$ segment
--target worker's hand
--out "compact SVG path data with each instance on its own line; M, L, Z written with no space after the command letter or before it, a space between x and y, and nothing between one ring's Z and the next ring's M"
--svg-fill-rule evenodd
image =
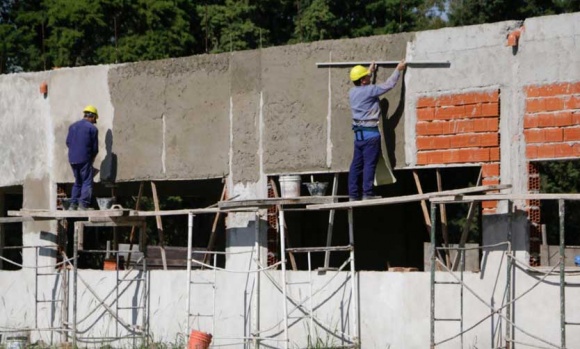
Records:
M397 70L402 71L406 69L406 62L403 58L403 60L401 60L398 64L396 68Z
M372 75L373 72L374 74L377 68L376 63L373 61L369 67L369 70Z

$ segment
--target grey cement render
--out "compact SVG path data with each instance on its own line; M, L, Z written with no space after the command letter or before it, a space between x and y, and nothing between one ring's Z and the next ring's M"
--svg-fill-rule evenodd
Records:
M580 13L528 19L517 52L505 46L506 34L521 24L515 21L391 36L332 41L242 52L120 65L57 70L49 72L0 76L0 136L9 147L0 148L0 186L24 185L25 208L55 208L55 183L72 181L62 144L67 124L77 119L81 108L90 103L98 106L101 152L95 163L98 168L107 157L117 159L117 180L214 178L228 175L230 190L244 198L265 197L265 175L283 172L347 171L353 141L346 94L350 86L347 69L315 69L317 61L388 60L405 57L409 60L450 61L451 68L423 69L409 68L405 76L405 112L395 127L396 147L392 161L400 168L415 168L415 109L418 96L500 88L501 94L501 183L512 184L514 193L526 192L525 144L522 136L525 86L529 84L580 80L579 59ZM358 273L358 328L363 348L426 348L429 344L430 273L362 272ZM527 266L527 221L519 217L513 228L515 259L514 283L516 340L539 346L558 346L560 336L558 275L545 275ZM215 336L248 337L254 316L251 298L260 275L260 328L281 338L282 297L264 274L218 272ZM491 303L496 309L505 304L506 256L498 247L484 250L480 273L465 273L464 329L483 321L464 336L464 347L491 348L505 336L506 323L497 313L489 317ZM149 322L153 339L171 343L187 335L185 307L188 275L183 271L152 271L151 276ZM35 327L34 262L33 254L26 252L23 271L0 271L0 331ZM346 273L311 274L316 289L321 289L315 297L316 315L332 333L352 333L353 317L344 315L352 301ZM89 315L88 335L99 336L114 333L114 322L106 312L89 313L96 303L85 285L80 285L79 319ZM253 219L245 214L231 214L227 224L232 234L227 251L252 253ZM458 317L460 289L441 285L435 292L436 317ZM83 270L79 274L105 298L115 283L115 272ZM483 220L484 242L503 240L507 229L506 218L496 214ZM55 231L54 226L34 224L24 226L24 245L33 246L45 244L42 231ZM290 328L290 347L304 347L311 331L306 319ZM580 288L566 288L568 321L578 321L574 309L578 308ZM458 334L456 323L437 324L436 341ZM205 288L197 287L193 290L201 310L208 311L211 298ZM247 257L229 259L227 266L237 272L254 268ZM48 304L39 308L40 327L48 327L55 318ZM48 277L39 283L40 294L50 297L57 282ZM389 114L400 101L400 86L388 94ZM568 347L580 347L580 333L568 327ZM309 292L307 286L295 286L292 295L302 300ZM309 275L304 272L288 272L288 280L305 281ZM47 100L38 91L38 85L46 79L50 85ZM49 332L34 332L31 339L49 341ZM454 275L437 272L437 281L455 281ZM333 337L318 326L315 335L331 341ZM455 339L439 347L457 349L460 339ZM212 272L195 272L193 277L210 278ZM580 283L577 274L566 277L571 284ZM281 282L281 272L272 270L272 278ZM378 78L386 78L391 71L381 70ZM210 331L209 323L199 323L200 329ZM125 301L140 290L130 290ZM111 144L105 152L107 133Z

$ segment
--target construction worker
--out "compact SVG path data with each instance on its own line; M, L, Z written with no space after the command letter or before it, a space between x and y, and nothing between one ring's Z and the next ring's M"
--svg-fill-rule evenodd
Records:
M362 200L380 198L374 194L373 185L377 163L381 154L381 140L378 127L380 116L379 97L393 88L396 84L402 72L406 67L406 62L402 60L388 79L380 84L371 84L371 75L377 70L374 61L368 69L360 65L353 67L350 72L350 78L355 86L350 89L349 94L350 105L352 112L352 128L354 132L354 153L349 174L349 197L351 201L361 200L361 181L362 183Z
M91 105L87 105L83 111L83 119L75 122L69 127L66 143L68 150L68 157L75 179L72 190L69 210L88 210L91 203L93 180L93 163L98 152L98 130L96 126L98 115L97 109Z

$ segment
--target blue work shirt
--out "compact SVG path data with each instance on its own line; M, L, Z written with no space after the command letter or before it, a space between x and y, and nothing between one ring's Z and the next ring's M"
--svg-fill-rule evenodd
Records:
M375 85L365 85L352 87L349 92L350 107L351 107L353 122L353 127L377 127L380 119L380 101L379 97L393 88L396 84L400 75L400 70L395 70L389 78L383 83Z
M68 156L70 164L80 164L82 163L91 162L98 153L98 130L96 126L84 118L70 125L66 141L68 149Z

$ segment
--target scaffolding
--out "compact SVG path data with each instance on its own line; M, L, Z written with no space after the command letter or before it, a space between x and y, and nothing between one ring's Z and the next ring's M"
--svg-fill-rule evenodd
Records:
M218 340L239 340L245 345L257 348L271 341L287 349L291 343L289 332L291 327L302 321L306 321L311 334L317 325L329 331L330 326L316 316L315 296L339 275L345 275L349 290L347 318L349 327L336 331L344 347L361 347L357 275L355 267L353 209L369 206L386 205L429 200L431 204L430 257L430 344L433 348L457 339L464 348L464 335L489 319L497 319L497 340L493 348L511 348L516 344L535 345L516 341L514 334L518 331L550 348L566 349L567 330L580 324L566 317L566 286L578 285L566 281L566 274L572 272L579 273L580 269L565 268L564 224L566 200L580 200L580 194L498 194L474 195L474 193L508 189L510 186L481 186L454 190L353 202L338 202L343 197L333 196L220 201L216 208L163 211L144 211L122 210L75 212L33 210L12 211L8 214L19 217L1 218L0 223L63 219L70 217L89 219L74 223L73 255L70 259L64 254L54 273L40 273L37 260L35 276L36 283L35 300L37 305L43 302L52 304L56 315L56 304L61 304L61 322L55 326L40 329L37 314L35 325L37 331L52 331L73 342L74 347L80 342L88 343L84 336L87 331L78 326L100 307L117 320L114 335L101 338L90 337L92 341L111 342L131 338L135 346L149 344L148 298L149 290L145 242L145 216L188 215L187 275L187 330L191 329L194 322L201 318L209 319L207 330L215 334L217 281L219 273L241 273L255 276L248 317L251 318L251 329L242 336L229 338L214 337ZM497 244L475 247L479 249L502 248L507 262L505 269L505 288L500 305L490 304L464 281L465 253L468 249L461 243L459 247L437 246L437 205L471 203L496 200L507 201L507 216L509 221L506 241ZM557 200L559 204L560 230L560 262L547 271L532 268L517 258L512 247L511 223L514 203L519 200ZM102 253L102 250L85 250L83 245L84 227L116 227L120 226L139 227L139 252L134 254L136 262L126 261L136 267L123 273L117 268L115 286L105 297L100 297L78 274L78 253ZM254 248L245 252L194 251L192 245L194 234L193 224L196 214L246 213L254 216ZM561 343L555 344L538 337L516 324L514 313L515 302L552 275L559 275ZM327 247L287 247L287 231L284 212L289 210L346 210L348 221L348 246L332 246L331 226L327 231ZM260 233L267 209L278 205L281 260L267 267L261 253ZM260 292L263 276L281 293L283 318L266 329L260 321ZM459 314L455 317L439 317L436 313L436 290L440 287L459 287ZM307 254L307 282L296 283L288 278L286 254ZM471 294L489 309L489 314L467 328L464 317L464 294ZM248 270L230 270L217 267L217 255L248 253L254 255ZM84 282L88 290L100 303L82 319L77 318L78 281ZM60 278L61 293L52 299L39 299L38 280L44 276ZM513 280L516 268L532 273L542 275L532 287L516 296ZM331 273L330 278L321 288L314 288L311 256L315 253L325 253L324 266L315 272ZM212 296L211 311L203 312L194 303L197 291L206 286L211 289ZM443 339L435 338L437 322L457 322L459 329L455 335ZM126 307L118 302L131 284L141 285L137 303ZM328 255L332 252L348 253L348 257L337 270L328 268ZM441 258L441 253L457 250L458 263L451 266ZM70 312L68 308L69 270L72 274L72 322L68 320ZM298 298L292 294L292 288L303 283L308 295ZM142 316L128 321L120 314L125 311ZM446 271L450 278L443 280L436 278L438 270ZM281 278L279 283L271 271L280 268ZM194 273L195 265L209 270ZM128 251L114 250L119 265L119 255ZM194 254L202 254L211 258L193 258ZM502 334L499 322L506 325ZM330 217L329 225L334 223Z
M499 338L495 344L494 348L504 348L509 349L518 344L530 347L567 349L567 328L571 326L580 326L580 322L568 320L566 314L566 286L579 286L580 284L567 282L566 273L580 274L580 267L565 267L565 201L580 201L580 194L489 194L487 195L463 195L435 198L431 199L431 217L434 222L436 217L437 205L448 204L474 203L484 201L507 201L507 207L508 227L506 241L495 245L481 246L482 249L503 246L505 247L506 264L505 277L505 290L501 305L498 307L486 301L464 282L464 270L463 265L465 249L461 244L458 248L444 247L437 247L436 223L431 226L431 268L430 287L431 291L430 324L430 346L433 348L459 337L463 349L463 335L477 327L492 316L497 316L506 323L504 339ZM513 239L512 230L512 223L514 212L514 202L524 200L558 200L559 230L559 262L547 271L531 267L525 262L518 259L512 248ZM559 279L560 345L541 338L526 330L514 320L514 307L516 302L546 280L550 275L557 275ZM436 285L454 284L460 287L460 314L458 318L441 318L436 316L436 297L435 293ZM490 314L485 316L467 329L464 328L464 314L463 309L464 289L489 308ZM532 286L515 296L515 286L513 280L516 267L527 274L542 275ZM435 333L437 321L454 321L459 323L459 332L451 337L436 341ZM456 249L461 256L460 271L450 270L437 254L438 250L451 250ZM436 280L436 263L456 281L450 282ZM516 330L530 338L548 347L541 347L533 343L527 343L515 340Z

